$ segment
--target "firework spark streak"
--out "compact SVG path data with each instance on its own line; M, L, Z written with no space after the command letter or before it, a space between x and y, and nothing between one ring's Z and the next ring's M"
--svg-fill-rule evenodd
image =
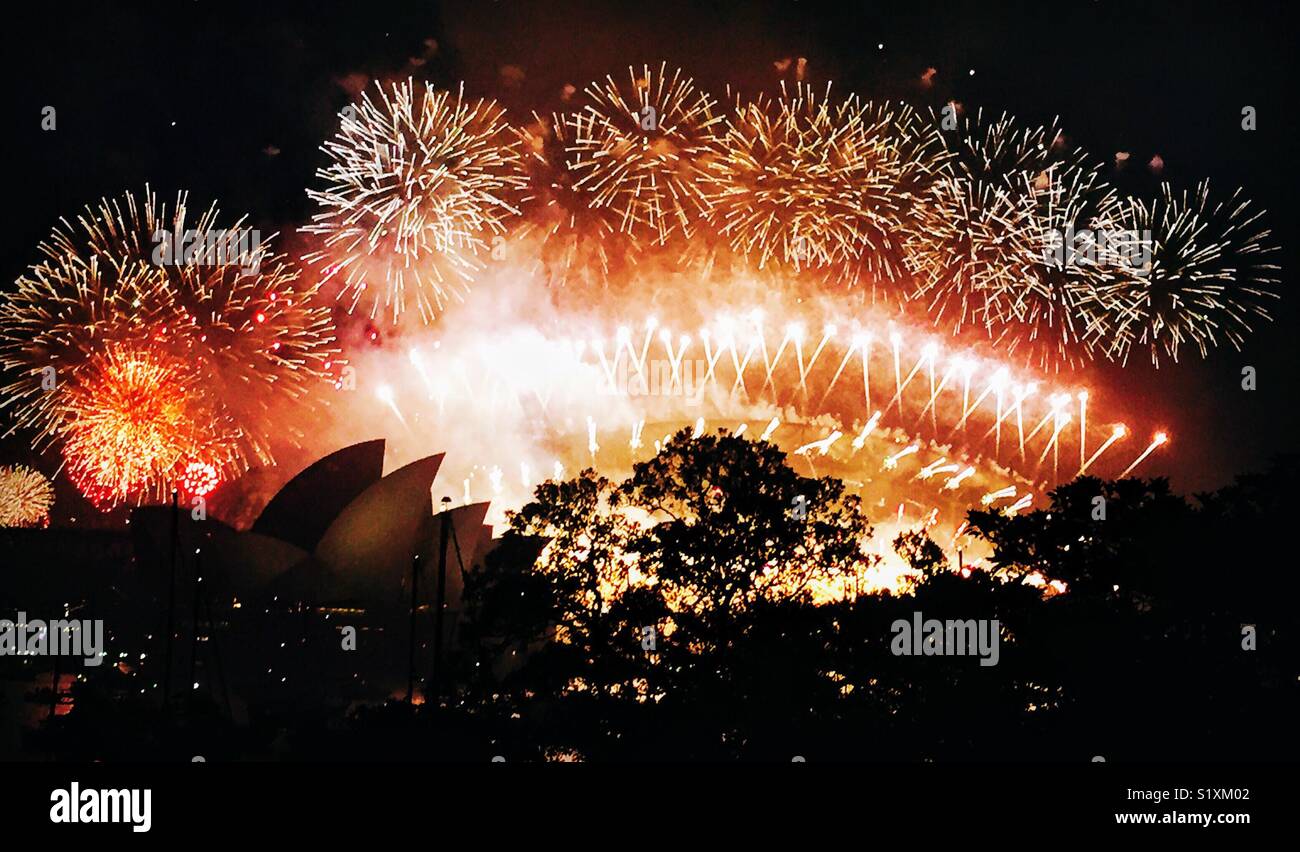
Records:
M1154 436L1151 442L1148 446L1119 476L1119 478L1127 477L1131 472L1157 448L1167 443L1169 439L1166 433L1162 432L1158 432Z
M366 92L361 103L345 110L337 136L321 146L332 162L316 174L325 186L307 193L321 208L303 230L323 237L323 248L304 255L307 262L321 265L324 282L341 275L343 287L339 297L348 297L351 311L366 297L372 319L383 312L395 321L412 304L427 323L453 298L459 298L482 266L481 257L491 236L505 233L505 221L519 213L507 198L525 188L526 180L503 109L491 101L467 101L462 88L455 94L408 80L386 89L380 84L375 100Z

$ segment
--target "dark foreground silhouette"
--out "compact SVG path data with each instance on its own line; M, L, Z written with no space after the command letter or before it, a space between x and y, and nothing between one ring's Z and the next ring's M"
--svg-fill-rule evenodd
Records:
M1296 760L1300 753L1291 729L1300 707L1296 569L1292 555L1300 466L1290 457L1216 492L1189 499L1171 493L1166 480L1076 480L1053 491L1049 507L1011 517L997 512L971 512L971 535L993 553L984 568L960 573L922 532L891 542L913 568L911 594L852 594L852 579L872 562L859 545L872 531L865 510L838 480L801 478L774 446L723 434L688 440L681 434L620 484L587 472L568 482L545 482L483 565L466 575L463 607L436 680L421 669L416 703L355 701L266 709L235 719L217 694L202 692L167 706L123 685L124 672L107 665L75 684L73 711L47 721L21 745L27 756L116 760L178 759L439 760L899 760ZM926 619L999 622L996 666L974 655L895 655L893 624L920 612ZM816 603L814 588L849 590L840 601ZM1065 585L1065 593L1044 592L1051 580Z

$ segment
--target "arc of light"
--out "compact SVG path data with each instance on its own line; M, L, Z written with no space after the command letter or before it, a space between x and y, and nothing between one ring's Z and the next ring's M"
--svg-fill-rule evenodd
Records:
M1141 454L1121 473L1118 478L1123 479L1130 473L1158 447L1166 443L1168 439L1166 433L1158 431L1151 442Z
M1087 410L1088 392L1085 390L1078 393L1080 422L1079 420L1079 451L1081 468L1085 464L1086 454L1086 426Z
M1111 434L1085 462L1081 466L1075 477L1083 476L1091 465L1116 441L1126 436L1128 430L1121 424L1113 428Z
M922 359L918 359L908 374L906 379L901 380L897 390L890 403L885 406L885 411L897 404L898 410L900 415L902 414L901 397L902 392L910 383L922 366Z
M926 411L931 411L932 415L932 427L937 434L937 401L938 395L942 393L953 373L953 368L950 366L945 372L936 388L933 382L933 375L931 378L931 395L929 400L915 423L919 426L920 421L924 418Z

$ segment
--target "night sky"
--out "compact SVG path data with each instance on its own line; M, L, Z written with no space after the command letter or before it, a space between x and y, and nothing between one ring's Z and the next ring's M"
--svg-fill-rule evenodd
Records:
M86 203L149 183L165 199L186 188L197 202L218 199L227 215L249 213L254 227L289 232L311 212L304 190L324 158L316 147L333 132L336 111L372 79L414 76L449 85L464 79L469 95L498 97L516 118L561 107L560 91L643 63L681 65L720 100L729 81L745 94L776 87L776 61L805 56L808 81L876 99L901 98L924 108L957 99L967 109L1006 110L1027 122L1047 123L1058 115L1071 140L1110 164L1116 151L1132 152L1126 169L1106 174L1122 190L1153 197L1159 183L1144 165L1156 154L1165 161L1163 176L1181 189L1207 176L1220 196L1239 186L1265 209L1281 253L1283 298L1241 354L1222 348L1203 363L1191 349L1181 366L1093 366L1089 382L1100 399L1124 397L1121 407L1144 412L1143 423L1169 426L1175 445L1143 473L1170 473L1179 491L1208 489L1297 446L1291 399L1299 317L1289 284L1295 268L1295 108L1289 97L1295 50L1282 3L1216 5L1099 2L962 4L750 2L476 2L388 4L200 3L36 3L6 25L5 64L8 135L15 142L5 191L11 213L0 236L0 272L9 283L37 257L36 246L60 216L72 216ZM1241 368L1257 367L1259 390L1240 390ZM41 108L57 107L57 131L41 131ZM1258 130L1241 130L1242 107L1257 108ZM5 458L21 450L10 440Z

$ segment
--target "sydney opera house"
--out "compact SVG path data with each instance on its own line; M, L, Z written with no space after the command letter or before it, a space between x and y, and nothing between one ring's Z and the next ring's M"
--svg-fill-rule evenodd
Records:
M425 457L384 475L385 441L372 440L341 449L309 465L275 493L248 529L237 529L207 514L202 503L137 507L124 533L66 530L4 530L6 550L17 562L50 566L42 572L23 572L19 586L1 594L36 612L38 600L60 613L71 606L82 617L103 618L115 667L144 695L178 697L188 691L207 695L236 725L283 713L345 711L350 704L395 698L423 702L440 659L456 647L465 578L492 548L491 528L484 524L488 503L434 506L432 490L443 455ZM73 673L60 673L41 660L4 674L0 750L49 713L70 711ZM73 587L84 592L81 600L70 605L64 598ZM59 692L49 690L54 676L59 678Z

